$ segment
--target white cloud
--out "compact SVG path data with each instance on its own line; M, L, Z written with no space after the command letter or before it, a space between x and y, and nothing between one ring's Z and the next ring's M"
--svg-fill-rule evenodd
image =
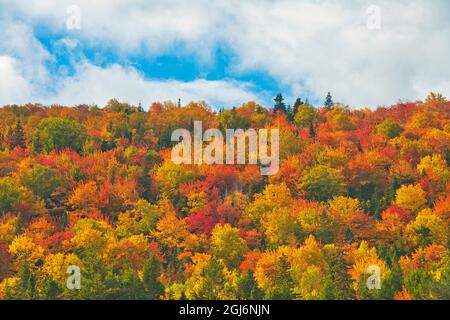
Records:
M24 23L15 21L10 19L0 19L0 30L3 30L0 34L0 53L13 56L20 62L19 66L26 77L34 79L36 81L45 81L48 77L48 72L44 65L47 61L51 60L51 56L38 40L34 36L32 27Z
M33 95L44 93L46 90L46 85L49 81L48 71L45 64L50 61L52 57L36 38L35 38L31 27L23 23L7 19L0 19L0 82L0 105L18 103L28 103Z
M24 22L7 19L0 19L0 75L0 105L13 104L21 104L29 102L39 102L45 104L60 104L73 105L85 103L95 103L103 106L109 99L114 97L120 100L136 104L141 100L144 106L156 101L163 101L180 99L184 102L203 100L217 107L227 107L240 104L245 101L252 100L263 100L262 95L253 93L251 84L228 79L224 79L220 81L210 81L202 79L187 82L172 80L147 79L134 68L121 66L116 64L102 68L91 64L82 57L74 58L70 52L80 45L78 40L70 37L65 37L55 42L54 47L59 53L66 52L70 61L75 64L76 69L74 75L67 75L66 69L59 70L57 74L51 74L46 65L55 59L34 36L32 28ZM35 3L38 12L48 9L43 1L38 7Z
M330 90L338 99L355 106L362 106L395 103L399 98L415 100L423 98L423 91L435 90L435 83L441 83L450 77L449 45L450 32L448 15L450 4L440 1L354 1L350 2L336 1L282 1L271 3L259 8L249 8L241 13L252 11L253 19L239 19L245 21L240 25L233 25L229 33L240 58L237 68L242 71L265 69L287 86L301 87L321 98ZM366 26L366 8L374 3L379 5L381 10L381 30L369 30ZM417 90L418 83L422 83L422 90ZM443 88L449 94L450 87Z
M55 96L42 101L47 104L55 103L71 105L85 103L96 103L103 106L111 97L137 105L140 99L145 107L155 101L176 101L180 98L184 102L204 100L216 107L239 105L244 101L259 99L252 91L249 84L229 80L219 81L209 81L201 79L188 82L184 82L173 80L152 80L146 79L133 68L127 68L117 65L113 65L106 68L102 68L85 63L78 68L75 76L66 78L62 80Z
M9 56L0 55L0 106L5 105L14 101L18 103L26 103L30 95L28 84L27 80L24 79L21 74L17 72L16 65L16 60Z
M0 6L5 7L11 16L15 16L32 26L40 25L59 33L65 33L76 39L84 46L100 46L111 47L121 55L142 55L151 58L161 53L195 54L207 67L218 46L227 46L235 55L230 73L235 76L254 71L262 71L271 75L287 88L286 96L303 95L307 92L321 99L330 90L338 100L358 107L393 103L400 99L422 99L428 91L438 90L450 97L449 77L450 73L450 4L445 0L426 1L422 0L358 0L349 2L333 0L302 0L196 1L169 0L164 2L143 0L112 1L70 0L54 1L0 0ZM211 88L221 82L220 90L227 92L216 96L226 97L230 94L237 94L236 98L251 95L249 87L244 84L226 81L212 83L198 80L188 84L180 82L162 81L159 94L163 96L183 95L190 98L194 89L210 98ZM112 67L103 70L92 66L101 75L112 71L136 82L133 87L143 83L152 88L159 82L144 79L128 69ZM81 30L65 31L66 7L73 4L79 5L81 10ZM74 79L63 79L66 85L56 97L65 97L64 92L75 91L83 86L81 82L89 72L82 66ZM366 26L369 5L378 5L381 10L381 30L369 30ZM136 100L141 93L125 85L126 93L112 86L110 90L118 90L122 95ZM108 88L103 85L102 90L108 93ZM69 84L76 87L69 90ZM115 96L114 91L107 96ZM136 92L133 96L126 92Z

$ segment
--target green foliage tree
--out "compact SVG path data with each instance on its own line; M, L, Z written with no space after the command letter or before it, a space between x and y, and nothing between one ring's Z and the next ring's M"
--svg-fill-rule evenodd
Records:
M40 148L49 153L53 150L61 150L66 148L70 148L78 152L81 151L86 140L86 128L82 125L72 120L60 118L48 118L42 120L39 124L33 138L33 148L38 153Z
M384 121L379 125L377 127L378 134L382 135L388 139L392 139L399 136L403 131L404 130L402 126L396 122L390 119L388 119Z
M294 120L295 124L300 128L309 128L310 132L310 136L314 137L315 135L315 126L317 119L317 114L316 109L311 105L307 104L303 104L298 107L298 109L296 113L295 112Z
M0 214L3 214L7 212L12 212L15 208L15 207L24 196L25 189L18 184L15 180L9 177L0 177Z
M236 108L234 108L230 110L224 110L220 112L218 116L219 126L222 131L224 131L228 129L244 129L244 130L248 128L250 124L249 120L245 117L238 115L236 111Z
M442 94L440 93L432 92L427 96L426 101L427 103L438 102L445 102L447 101L446 97Z
M43 166L39 164L33 164L30 168L26 170L19 173L19 181L36 195L43 199L48 199L51 195L61 183L61 179L56 176L54 170L50 168Z
M312 167L306 171L300 181L299 186L306 194L309 199L319 201L327 201L335 196L342 194L345 190L342 176L339 170L331 168L327 166L323 165L320 165Z

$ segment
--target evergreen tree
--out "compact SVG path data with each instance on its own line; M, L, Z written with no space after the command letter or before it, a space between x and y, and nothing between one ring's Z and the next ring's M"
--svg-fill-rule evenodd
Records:
M385 196L386 200L386 204L387 206L392 204L395 200L396 194L397 189L400 187L400 184L397 178L395 176L392 181L389 185L386 191Z
M379 221L381 218L381 212L384 210L382 198L380 198L380 195L376 187L375 187L370 200L370 211Z
M280 259L279 264L280 262L280 267L281 273L277 275L275 282L276 286L272 292L265 292L263 299L274 300L289 300L293 298L292 291L293 286L294 288L294 282L291 275L290 270L290 264L287 257L284 254Z
M225 281L223 273L223 269L224 265L219 259L213 256L209 261L203 272L205 281L205 285L203 289L203 294L199 299L204 299L213 300L219 298L219 293L223 290Z
M46 276L42 282L41 287L42 285L42 296L47 300L57 300L63 292L63 290L56 281L55 281L48 276Z
M160 283L159 279L161 267L160 263L156 255L152 254L146 261L143 268L143 278L144 288L147 294L147 298L154 300L158 299L160 295L164 294L164 286Z
M113 288L110 289L110 293L108 296L108 300L145 300L146 297L142 282L139 279L135 271L131 269L125 269L117 275L113 275L111 283L113 283Z
M345 300L354 298L354 294L351 285L352 280L348 273L348 266L345 261L343 249L336 249L332 246L331 249L327 250L325 255L327 263L326 271L323 282L323 285L321 289L320 298L326 300Z
M0 133L0 151L3 151L4 149L5 138L3 133Z
M297 112L300 106L304 104L304 102L300 99L302 98L297 98L293 106L293 111L294 117Z
M30 265L28 261L23 261L18 268L17 276L19 280L16 285L9 288L4 292L6 300L29 300L36 299L37 297L36 283L36 279L31 269Z
M286 104L284 103L284 99L281 93L274 98L275 105L274 103L274 111L276 112L280 111L284 113L286 113Z
M138 112L144 112L144 109L143 109L141 101L139 101L138 110Z
M98 299L103 300L108 299L108 297L111 292L111 283L108 283L108 277L111 272L105 264L99 257L96 257L94 253L87 253L83 260L83 268L81 268L81 290L71 290L66 287L64 288L63 299L70 299L94 300Z
M447 258L447 262L441 273L439 280L434 282L431 286L431 292L433 296L437 299L442 300L450 300L450 260L448 259Z
M309 134L311 138L315 138L316 137L316 133L314 127L314 123L313 121L310 125L309 130Z
M25 135L20 121L19 119L14 129L10 128L8 132L7 138L8 144L9 149L11 150L17 147L26 148L25 137Z
M294 114L293 109L290 104L289 106L288 104L286 111L286 115L289 122L293 122L294 118Z
M332 97L330 93L329 91L326 97L325 103L324 104L326 108L331 109L334 105L334 101L333 103Z
M35 135L32 137L31 144L31 148L33 152L37 154L42 152L42 145L41 140L39 135Z
M237 292L238 299L249 300L258 300L262 299L263 293L258 287L253 275L253 272L249 269L246 273L239 278L238 285L238 294Z

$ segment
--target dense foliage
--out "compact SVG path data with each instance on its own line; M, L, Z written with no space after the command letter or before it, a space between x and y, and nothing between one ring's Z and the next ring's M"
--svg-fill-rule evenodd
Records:
M169 103L154 103L148 111L112 99L104 108L82 105L75 107L28 105L2 107L0 113L0 299L450 299L449 227L450 217L450 104L441 96L432 95L424 102L402 103L386 108L355 110L333 103L330 95L324 108L316 108L298 99L292 109L278 95L274 109L267 109L253 102L215 113L205 103L191 103L183 107ZM280 128L280 171L274 176L261 176L255 165L174 165L170 158L172 130L179 128L192 129L193 120L202 120L204 128ZM66 287L67 268L72 265L81 267L81 290L71 290ZM366 285L367 267L377 265L381 271L381 289L369 290Z

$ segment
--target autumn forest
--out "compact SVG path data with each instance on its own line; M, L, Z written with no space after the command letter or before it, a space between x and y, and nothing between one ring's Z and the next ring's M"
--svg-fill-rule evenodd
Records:
M450 104L443 95L431 93L424 101L398 103L392 106L373 109L355 109L333 102L330 94L323 106L314 106L299 99L289 107L280 94L269 109L251 101L230 109L214 109L203 102L154 103L146 108L111 99L106 106L86 105L75 106L9 105L0 108L0 299L193 299L276 299L329 300L365 299L409 300L450 299L449 225L450 221ZM179 128L193 130L193 121L202 121L204 127L220 129L279 128L279 170L276 175L262 176L258 165L178 165L171 161L172 131ZM80 268L81 284L76 289L68 285L70 266ZM373 287L369 281L379 276L379 283Z

